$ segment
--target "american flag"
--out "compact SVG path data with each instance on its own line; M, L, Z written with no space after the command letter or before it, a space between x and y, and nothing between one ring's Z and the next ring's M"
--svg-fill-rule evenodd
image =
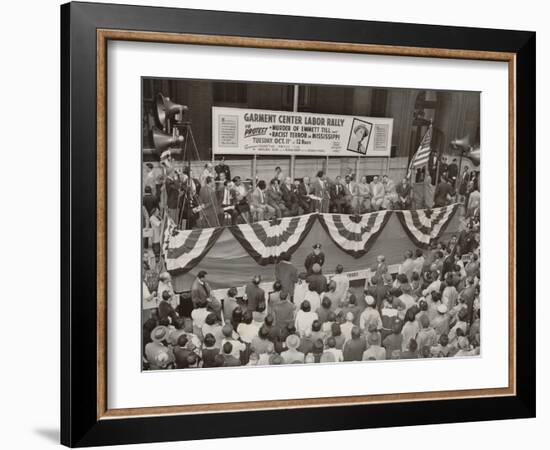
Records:
M407 178L410 178L412 173L413 169L424 165L428 163L431 151L432 129L432 125L430 125L421 142L418 149L411 160L410 164L408 169Z

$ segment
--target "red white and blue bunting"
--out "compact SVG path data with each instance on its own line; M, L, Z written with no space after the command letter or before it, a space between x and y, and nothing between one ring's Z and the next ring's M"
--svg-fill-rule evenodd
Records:
M399 219L405 231L412 241L419 247L427 248L432 240L436 240L440 237L458 209L459 204L454 204L443 207L431 209L417 210L410 210L394 211Z
M332 240L340 249L357 259L361 257L367 253L386 224L392 212L393 211L381 211L362 215L320 214L319 217L321 224Z
M223 231L223 227L202 229L184 230L176 231L174 227L171 229L167 226L164 234L171 233L166 246L165 257L166 269L173 274L183 273L192 269L195 265L199 263L212 247L220 235Z
M248 224L238 225L230 227L231 232L237 240L256 262L261 265L265 265L277 262L280 256L287 254L291 255L300 245L311 229L316 218L316 214L309 214L307 215L278 219L271 221L264 221Z

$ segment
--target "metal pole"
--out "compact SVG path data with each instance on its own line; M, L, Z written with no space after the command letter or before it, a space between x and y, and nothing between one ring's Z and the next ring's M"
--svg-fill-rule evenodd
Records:
M293 112L298 112L299 96L299 85L295 83L294 87L293 98ZM289 174L292 180L294 180L295 176L295 155L291 155L290 160L290 174Z

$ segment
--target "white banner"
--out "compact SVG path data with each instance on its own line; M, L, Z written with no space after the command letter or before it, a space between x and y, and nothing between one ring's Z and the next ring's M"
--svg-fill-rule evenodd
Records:
M393 124L393 118L380 118L281 111L261 110L234 108L212 107L212 142L213 154L253 155L343 156L348 157L356 156L385 157L390 156Z

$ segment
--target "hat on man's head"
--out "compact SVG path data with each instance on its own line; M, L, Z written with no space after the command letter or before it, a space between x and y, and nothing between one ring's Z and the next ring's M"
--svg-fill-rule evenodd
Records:
M447 313L448 309L446 305L444 304L440 304L439 306L438 304L437 311L442 314L443 314Z
M323 246L319 243L317 243L313 245L313 249L321 249L322 247Z
M374 297L370 295L366 295L365 297L365 301L368 306L374 306L376 302L375 301Z
M151 333L150 337L151 337L152 341L156 342L160 342L164 340L168 337L168 328L164 326L156 326Z
M290 349L295 350L300 344L300 340L298 336L293 334L287 337L285 342L288 349Z

